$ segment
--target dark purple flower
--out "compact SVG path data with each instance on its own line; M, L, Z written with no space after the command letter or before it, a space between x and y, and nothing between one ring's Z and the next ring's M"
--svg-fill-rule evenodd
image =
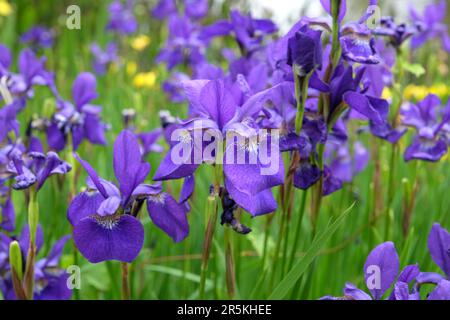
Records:
M210 143L198 145L194 138L196 134L202 134L208 129L223 135L233 134L242 139L227 139L224 159L230 159L232 154L237 154L237 150L242 150L247 161L241 164L236 164L223 161L224 165L225 187L236 203L254 215L272 212L276 206L270 188L283 183L283 165L280 155L277 159L279 169L276 174L266 175L261 175L261 171L266 165L258 161L251 163L247 160L251 157L259 158L259 146L263 142L256 139L253 143L251 138L257 136L259 128L254 126L252 119L261 112L265 102L270 99L272 93L277 87L252 95L240 107L234 99L229 87L221 80L194 80L185 83L185 93L190 105L191 119L178 126L184 132L178 137L179 143L172 146L171 150L162 161L153 179L158 180L176 179L191 176L202 162L216 161L214 159L196 158L195 154L200 151L201 156L206 148L217 145L218 141L212 139ZM174 147L180 145L189 150L187 161L178 164L173 161L172 151ZM266 139L271 140L270 133Z
M369 154L367 149L358 141L353 144L352 149L348 143L340 141L327 141L325 157L329 160L329 168L335 178L348 183L352 181L354 176L363 170L367 165L369 161Z
M64 236L57 241L53 246L46 257L41 258L35 263L34 278L35 283L33 300L69 300L72 294L72 290L68 288L67 283L69 275L65 270L59 267L60 259L65 245L71 236ZM0 286L3 296L6 300L13 300L17 299L13 288L10 270L9 269L8 257L9 245L13 240L18 240L23 257L24 264L25 266L29 242L29 230L27 225L22 230L20 237L17 239L9 237L0 233L0 271L2 274L0 281ZM39 252L43 242L42 228L38 225L37 238L37 255Z
M232 10L230 14L231 16L230 21L224 20L220 20L202 30L202 37L206 39L210 39L217 36L227 35L233 33L240 48L247 53L250 53L260 48L265 35L269 35L274 33L278 30L276 25L271 20L265 19L254 19L250 14L245 15L236 10Z
M169 70L180 64L184 64L191 66L204 62L205 58L206 44L204 40L200 39L199 35L198 26L189 20L187 16L171 15L168 21L169 36L164 47L162 48L155 61L159 63L163 62L166 63Z
M440 160L447 153L447 146L446 139L444 135L444 126L450 121L450 103L444 109L440 110L442 116L439 116L437 107L441 105L441 101L437 96L430 94L422 101L416 105L409 103L405 104L401 110L403 124L414 128L418 131L412 143L405 151L404 157L406 161L416 159L435 162Z
M305 76L317 68L320 69L322 65L322 56L321 31L312 30L305 24L294 36L289 39L288 43L287 64L293 67L297 75L301 77Z
M2 229L9 232L13 232L15 229L15 211L12 199L11 198L9 188L3 185L0 189L0 229Z
M448 32L448 27L445 22L447 8L445 0L441 0L436 3L429 4L425 9L423 15L420 15L412 5L410 8L410 16L413 22L417 25L418 31L411 39L411 47L415 49L420 47L429 40L437 38L441 40L443 46L446 51L450 53L450 38Z
M175 0L159 0L155 6L153 8L151 12L153 16L157 19L162 20L173 14L177 13L177 9L176 2Z
M144 239L144 230L142 224L136 217L142 205L146 202L149 214L154 223L177 242L182 240L187 236L189 229L186 216L187 212L185 206L176 202L171 195L163 192L160 185L149 185L143 183L150 170L150 164L142 162L142 154L136 137L132 132L125 130L118 137L114 145L114 170L119 186L100 178L91 166L85 161L76 156L89 175L88 190L77 195L72 202L68 210L68 219L74 227L73 231L75 243L80 251L90 262L95 263L107 260L115 260L130 262L136 258L142 247Z
M134 0L127 0L124 5L121 0L115 0L110 4L108 8L109 14L109 21L105 29L124 34L130 34L136 32L138 27L138 24L134 16L133 10L134 8Z
M186 15L192 18L193 19L200 19L207 15L208 11L208 0L185 0L184 3L184 8Z
M66 162L60 159L56 153L52 152L45 154L38 152L31 152L21 155L14 155L11 162L9 163L7 168L10 173L14 176L15 182L12 186L15 189L19 190L28 188L36 183L36 189L38 190L41 188L48 177L54 174L65 174L71 170L71 166Z
M368 256L364 265L364 275L365 283L369 290L370 295L350 283L345 284L343 299L352 300L381 300L384 294L394 283L397 277L399 269L399 258L396 250L392 242L386 242L377 246ZM321 299L330 300L339 299L339 298L327 296Z
M18 66L18 73L14 73L9 70L11 63L11 55L9 49L1 45L0 48L0 85L6 87L7 90L11 95L13 99L19 99L30 98L34 95L33 86L47 86L51 89L53 94L57 95L56 88L54 82L54 75L45 69L45 57L40 58L30 49L23 49L19 55Z
M97 43L91 44L91 52L94 57L94 61L92 62L92 66L96 74L101 75L105 74L107 70L110 65L118 61L117 49L117 45L113 42L109 42L106 47L104 51Z
M179 103L184 102L185 100L183 85L183 81L184 82L191 79L189 77L187 74L178 72L173 72L170 77L170 78L164 81L162 87L164 91L168 96L172 102Z
M63 150L67 143L69 133L72 139L73 149L76 150L82 141L85 139L94 144L106 144L105 132L106 130L106 124L102 123L100 117L101 107L99 106L90 104L91 101L97 98L96 85L96 79L93 74L85 72L79 74L73 84L72 93L74 105L70 102L59 99L58 104L58 109L52 118L51 123L47 129L47 137L49 146L58 151Z
M42 26L38 26L31 27L28 31L21 35L20 39L22 43L28 44L34 48L48 48L52 47L54 40L54 35L52 31Z
M374 34L380 36L386 37L391 45L396 48L398 48L407 40L417 33L418 31L417 27L410 26L406 24L397 25L392 17L383 17L380 21L380 26L374 29Z

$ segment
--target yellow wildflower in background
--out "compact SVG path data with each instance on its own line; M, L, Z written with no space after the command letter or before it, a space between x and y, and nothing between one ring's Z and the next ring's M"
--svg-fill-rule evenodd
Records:
M411 85L406 86L405 90L403 95L405 100L417 100L419 101L424 99L427 95L432 94L436 95L442 99L446 100L450 93L450 87L446 86L447 85L440 83L442 84L436 84L429 87L425 86Z
M392 93L390 88L386 87L383 90L382 94L382 98L387 100L388 99L392 98Z
M137 69L137 66L136 62L132 61L128 62L127 61L126 68L127 75L131 77L132 76L136 73Z
M0 0L0 16L7 16L11 14L12 12L12 6L5 0Z
M138 51L142 51L143 50L149 45L151 40L150 37L149 37L145 35L141 35L134 37L131 41L131 46L134 50Z
M133 84L136 88L144 88L142 87L149 88L153 88L156 82L156 73L152 71L147 72L139 73L134 77Z

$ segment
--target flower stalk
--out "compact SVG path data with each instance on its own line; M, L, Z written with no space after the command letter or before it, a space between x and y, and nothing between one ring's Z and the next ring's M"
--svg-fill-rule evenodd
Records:
M32 186L29 190L28 218L30 240L29 247L27 255L25 271L24 278L24 286L25 292L27 299L32 300L34 291L34 273L36 253L36 244L35 246L37 230L39 219L39 208L37 200L37 194L36 187Z

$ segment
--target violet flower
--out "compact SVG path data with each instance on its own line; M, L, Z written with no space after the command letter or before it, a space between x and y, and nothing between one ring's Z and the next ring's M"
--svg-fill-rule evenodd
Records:
M185 64L189 66L193 66L202 62L205 61L206 42L199 38L199 28L197 25L190 21L188 17L176 15L171 15L168 20L169 38L155 60L159 63L164 62L169 70L180 64Z
M42 26L38 25L29 29L28 31L21 35L20 40L23 43L29 44L33 48L39 49L40 48L51 48L53 44L54 40L54 35L52 31Z
M397 25L392 17L383 17L380 21L380 25L372 31L375 35L382 36L387 38L389 43L395 48L399 48L403 43L409 39L418 32L417 26L410 26L404 23L399 25Z
M0 230L4 230L12 233L15 229L15 211L13 202L10 195L10 189L5 186L1 186L0 189Z
M185 91L190 104L192 118L179 125L178 128L184 132L179 142L189 150L190 161L179 164L172 161L172 148L161 163L153 179L158 180L176 179L191 176L202 162L214 161L214 159L194 159L195 150L200 150L202 156L205 145L198 145L194 140L194 135L209 129L226 135L232 133L250 141L250 137L256 135L259 129L254 124L252 118L260 112L265 102L270 99L271 94L277 87L255 94L246 100L242 106L238 106L230 90L222 80L193 80L185 84ZM250 163L240 164L231 164L224 161L223 170L225 181L225 188L237 204L253 215L258 215L275 211L276 203L271 192L271 188L283 183L283 163L279 155L279 170L274 175L261 175L261 168L265 166L258 161L255 165ZM228 141L224 156L225 160L229 152L236 152L236 147L244 150L246 159L259 154L259 143L240 145L234 141ZM211 140L211 144L216 145L217 141ZM201 127L197 129L196 124L201 123Z
M210 39L214 37L228 35L232 33L235 37L238 44L242 51L246 53L251 53L256 50L259 49L266 35L274 34L278 29L276 25L269 19L254 19L251 14L245 15L236 10L232 10L230 14L230 21L226 20L220 20L206 27L202 31L202 37L206 39Z
M436 38L440 39L444 49L448 52L450 52L450 37L448 33L448 27L445 22L447 8L445 0L441 0L430 4L425 8L423 15L420 15L412 5L410 8L410 16L412 20L418 27L418 32L411 38L411 48L416 49L420 47L430 40Z
M101 107L89 103L97 97L96 86L96 79L93 74L85 72L78 75L73 84L72 89L72 93L74 105L70 102L59 99L58 104L58 109L51 119L51 123L47 129L47 137L49 146L58 151L63 150L69 139L68 135L71 135L73 150L77 149L81 142L85 139L94 144L106 144L105 132L106 130L106 124L102 123L100 117Z
M36 262L34 271L35 279L34 293L33 300L70 300L73 291L67 287L67 283L69 275L65 270L59 267L60 259L65 245L71 236L64 236L55 243L49 252L47 256L42 258ZM0 233L0 286L3 296L6 300L17 300L13 287L8 259L9 253L9 244L16 239ZM19 243L23 257L24 265L26 261L29 243L29 230L27 225L22 230L21 234L17 240ZM38 255L43 243L43 235L42 228L38 226L36 238L36 252Z
M403 105L401 111L403 124L417 129L417 134L414 138L412 143L405 151L404 157L406 162L415 159L435 162L440 160L447 152L448 148L444 130L444 126L450 121L450 101L446 108L439 110L436 108L441 105L441 101L437 96L430 94L423 100L417 104L408 103Z
M12 96L13 99L24 99L33 97L33 86L37 85L42 86L47 86L52 90L53 94L57 94L54 82L54 75L45 69L45 57L38 58L34 52L30 49L23 49L19 55L18 66L19 73L14 73L9 70L12 61L12 57L9 49L6 47L0 44L0 86L4 86ZM23 106L25 105L23 101Z
M15 154L7 167L8 172L13 176L15 181L12 187L17 190L26 189L36 184L36 190L38 191L42 187L44 183L51 175L58 174L67 174L71 169L70 164L60 159L56 153L52 152L45 154L38 152L28 152L28 153L20 155Z
M90 48L92 53L94 57L92 64L92 66L96 74L100 75L104 75L110 65L118 61L117 46L115 42L109 42L106 47L104 51L97 43L92 44Z
M369 294L350 283L345 284L344 297L337 297L327 296L320 299L325 300L337 300L341 299L346 300L381 300L386 291L389 290L394 283L397 277L399 269L399 258L396 250L392 242L386 242L377 246L368 256L364 265L364 276L365 282L369 290L370 294Z
M151 185L143 183L150 170L150 165L143 162L139 145L136 137L132 132L125 130L118 137L114 145L114 171L120 187L108 181L101 179L89 164L77 156L76 157L89 175L88 190L81 193L74 198L69 207L67 216L74 228L73 232L75 244L84 257L93 263L109 260L117 260L125 262L132 262L138 255L142 247L144 239L144 229L141 223L136 217L142 205L146 202L148 212L155 225L164 231L176 242L182 241L188 235L189 229L186 215L187 211L185 206L176 202L170 194L163 192L160 185Z
M159 20L163 20L170 16L170 15L175 14L178 12L176 4L176 0L159 0L155 6L153 8L151 12L153 17Z
M130 34L136 32L138 25L133 13L134 5L134 0L127 0L124 5L121 0L115 0L110 4L108 8L109 14L109 20L106 29L116 32L120 34Z

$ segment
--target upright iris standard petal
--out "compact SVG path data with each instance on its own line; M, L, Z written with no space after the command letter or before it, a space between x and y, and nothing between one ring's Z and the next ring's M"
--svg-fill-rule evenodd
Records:
M96 263L108 260L116 260L131 263L138 255L142 247L144 239L144 230L142 225L139 220L129 215L123 215L119 217L111 216L104 217L92 216L83 219L74 227L73 234L75 243L80 252L90 263Z
M288 46L287 63L294 68L297 75L302 77L308 74L316 68L320 69L322 64L322 54L321 35L321 31L313 30L306 25L305 25L292 37L288 41Z
M108 198L109 194L108 193L101 181L97 173L91 166L89 163L83 160L75 153L74 152L74 156L83 167L86 171L99 192L101 193L104 198Z
M73 84L72 90L72 94L76 107L79 108L97 98L96 85L96 79L93 74L88 72L84 72L79 74L75 80Z
M120 190L124 199L128 199L128 198L136 187L144 181L150 170L150 165L147 163L143 163L139 145L136 136L131 131L123 130L114 143L114 171L117 179L120 185Z
M438 224L434 224L430 232L428 239L428 248L432 258L435 263L443 270L446 275L450 278L450 234L443 228Z
M150 217L155 225L157 226L172 238L174 242L180 242L189 234L189 226L187 218L187 211L185 206L177 203L175 199L170 194L162 193L161 194L148 197L147 202L147 209Z
M386 242L381 244L371 251L365 263L364 268L365 280L367 285L375 300L379 300L386 291L391 287L397 276L399 269L399 258L396 250L392 242Z

